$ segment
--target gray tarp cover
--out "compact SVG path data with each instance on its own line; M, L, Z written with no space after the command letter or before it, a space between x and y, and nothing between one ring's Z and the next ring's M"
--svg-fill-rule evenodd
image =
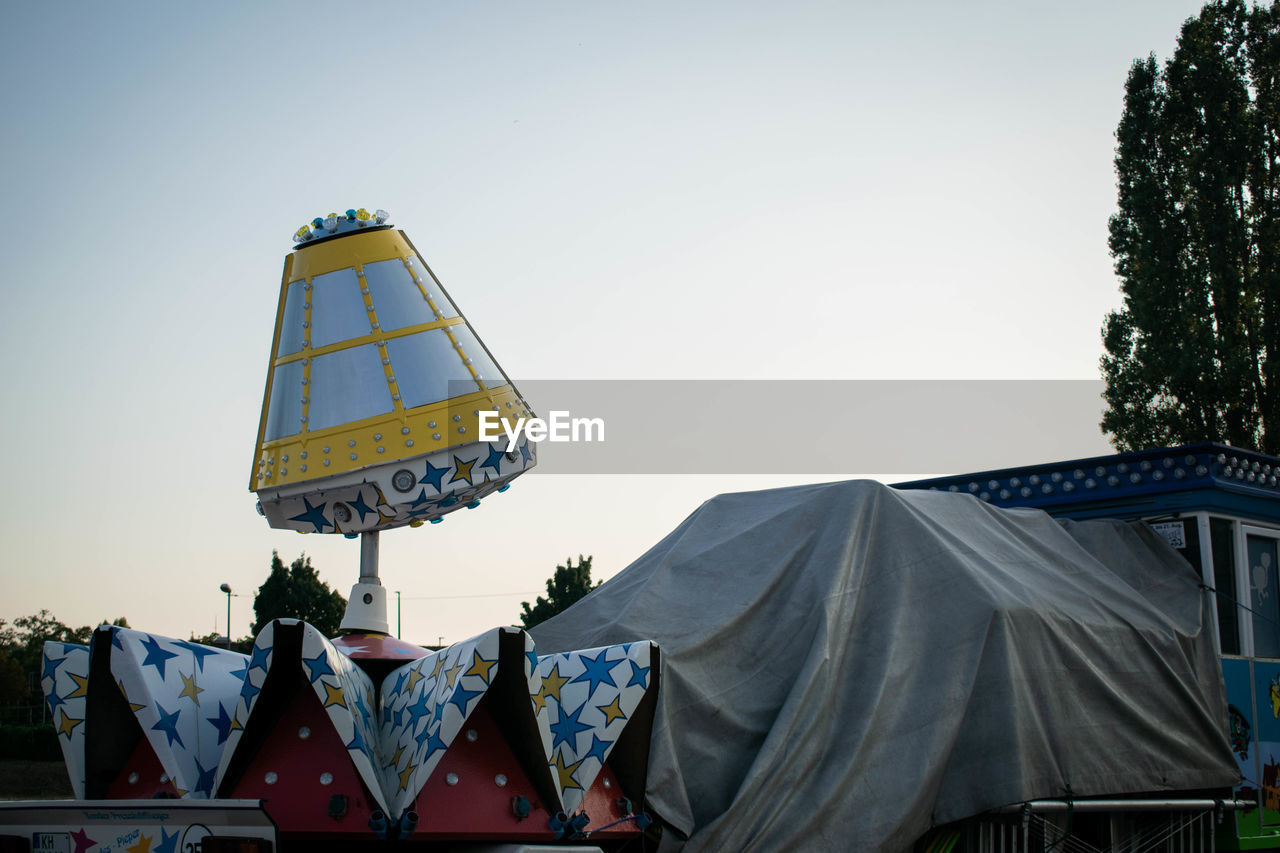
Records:
M905 850L928 829L996 806L1036 798L1186 790L1231 785L1239 779L1228 743L1225 697L1196 574L1182 558L1146 526L1109 521L1060 523L1038 510L1000 510L964 494L896 491L869 480L722 495L705 503L668 536L586 599L530 632L544 653L652 638L660 644L664 660L648 781L648 808L689 837L685 850Z

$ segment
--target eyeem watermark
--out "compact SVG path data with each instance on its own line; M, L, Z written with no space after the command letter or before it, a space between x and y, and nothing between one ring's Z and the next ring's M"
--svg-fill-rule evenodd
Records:
M513 426L510 420L493 411L481 410L478 414L478 423L481 440L488 442L499 438L504 433L508 440L507 452L516 452L522 433L529 441L538 442L548 440L555 442L604 441L604 418L572 418L568 411L551 410L547 420L540 418L518 418Z

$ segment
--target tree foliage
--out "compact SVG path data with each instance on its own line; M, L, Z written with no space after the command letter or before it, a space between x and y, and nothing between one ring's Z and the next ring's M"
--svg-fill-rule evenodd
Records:
M284 617L301 619L311 624L326 636L336 636L346 608L346 599L320 579L309 558L303 553L286 569L277 552L273 551L272 561L268 577L259 588L254 598L255 623L252 632L255 636L274 619Z
M1123 293L1123 306L1107 316L1103 329L1104 355L1101 360L1108 408L1100 425L1120 451L1213 439L1274 454L1280 452L1280 182L1280 3L1248 9L1242 0L1214 0L1184 24L1173 56L1161 69L1153 55L1134 62L1128 77L1115 161L1119 210L1111 219L1109 244Z
M567 558L564 565L557 565L555 572L546 582L547 597L538 596L533 606L526 602L522 602L521 625L528 629L558 614L579 600L600 585L600 581L592 585L591 576L592 557L579 555L578 563L575 567L571 558Z
M44 642L49 641L85 645L91 638L96 626L70 627L58 619L49 610L43 609L33 615L16 618L11 624L0 618L0 705L36 704L42 701L43 694L40 683ZM127 619L121 617L111 621L104 620L102 624L128 627Z

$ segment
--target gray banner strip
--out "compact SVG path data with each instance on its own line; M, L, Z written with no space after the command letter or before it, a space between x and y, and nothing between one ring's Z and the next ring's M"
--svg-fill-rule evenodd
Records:
M573 419L598 419L603 422L604 441L586 441L586 424L579 424L579 441L539 441L536 474L801 475L892 473L904 475L956 474L959 459L972 471L1113 453L1097 426L1103 410L1101 380L521 380L514 383L544 421L559 411L567 435Z

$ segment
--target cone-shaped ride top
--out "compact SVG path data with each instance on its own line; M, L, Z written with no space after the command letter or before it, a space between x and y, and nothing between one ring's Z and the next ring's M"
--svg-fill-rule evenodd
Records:
M402 230L393 228L383 210L372 215L362 209L318 219L295 234L296 249L286 256L250 486L271 526L307 532L352 534L436 521L455 508L474 507L488 493L505 490L511 479L535 465L535 446L526 441L509 453L505 436L490 442L480 441L479 412L488 409L513 422L533 414Z

